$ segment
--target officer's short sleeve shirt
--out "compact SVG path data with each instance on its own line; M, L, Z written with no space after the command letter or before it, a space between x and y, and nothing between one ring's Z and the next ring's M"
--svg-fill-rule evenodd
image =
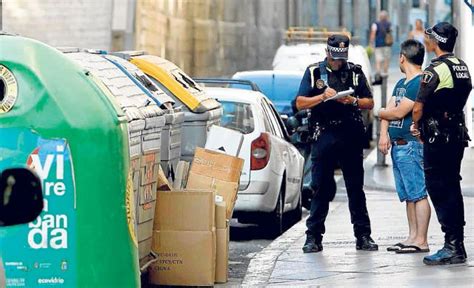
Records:
M431 65L425 69L422 75L422 77L421 82L416 101L422 103L426 103L427 99L428 101L429 96L433 94L440 83L439 76L434 69L433 65Z
M358 84L355 90L355 95L359 98L373 98L373 96L366 77L363 72L360 72L358 75Z
M300 96L312 96L310 93L312 89L311 76L311 72L309 68L310 67L308 67L305 72L300 85L299 90L297 95Z

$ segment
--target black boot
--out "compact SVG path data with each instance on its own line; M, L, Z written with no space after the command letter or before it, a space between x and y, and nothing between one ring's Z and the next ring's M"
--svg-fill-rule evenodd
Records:
M323 246L322 245L321 240L317 240L313 235L307 235L306 241L302 249L304 253L314 253L319 252L323 250Z
M364 235L359 237L358 237L356 241L356 248L357 250L372 251L376 251L378 250L378 246L374 241L369 235Z
M457 240L452 240L445 243L443 248L436 253L432 255L424 257L423 263L427 265L435 265L454 264L465 263L467 258L467 254L464 245L463 241Z

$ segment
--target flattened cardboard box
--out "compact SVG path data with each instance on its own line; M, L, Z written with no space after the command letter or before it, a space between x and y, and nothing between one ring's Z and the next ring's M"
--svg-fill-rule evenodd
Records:
M216 226L216 268L215 283L226 283L228 280L228 265L229 249L228 251L229 243L229 222L226 218L226 204L223 200L219 202L216 202L215 206L216 214L215 218Z
M196 174L210 177L229 182L239 182L241 173L243 166L244 160L242 159L217 152L197 147L190 171ZM187 178L190 179L191 175Z
M215 283L226 283L228 280L228 269L229 247L229 237L230 239L229 230L228 224L227 227L223 229L216 229L216 262Z
M239 182L244 160L239 158L227 155L217 152L204 149L197 147L195 155L190 171L187 184L187 189L208 189L215 190L217 194L223 197L227 205L227 210L226 214L227 220L231 218L239 187Z
M157 191L157 200L153 230L188 231L212 231L215 225L215 192L202 190L198 191Z
M233 156L238 156L240 152L243 142L244 138L243 134L237 131L219 126L213 125L209 130L205 146L205 149L227 154Z
M217 202L216 200L215 207L215 225L216 229L224 229L227 227L226 210L226 202L224 201Z
M168 180L164 174L164 172L160 165L157 178L157 190L160 191L169 191L171 190L171 186Z
M187 189L202 189L215 190L216 194L222 196L226 204L226 219L231 219L233 211L237 197L239 186L238 182L229 182L206 176L197 174L190 172L188 181Z
M149 277L150 283L164 285L182 285L205 286L212 286L215 280L216 258L216 236L215 231L154 231L153 250L157 255L158 261L151 265Z

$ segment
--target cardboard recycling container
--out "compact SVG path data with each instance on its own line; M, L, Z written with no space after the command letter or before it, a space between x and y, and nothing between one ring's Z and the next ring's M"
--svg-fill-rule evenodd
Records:
M215 190L217 194L223 197L226 204L226 218L230 219L236 202L240 177L243 166L244 160L236 157L231 156L218 152L197 147L196 150L189 174L186 188L194 190L199 189L208 189Z

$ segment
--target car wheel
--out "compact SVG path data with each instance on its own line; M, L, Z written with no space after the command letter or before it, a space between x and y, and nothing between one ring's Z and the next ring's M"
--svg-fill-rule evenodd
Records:
M283 233L284 229L283 217L284 213L284 202L283 198L284 190L284 183L282 183L281 186L277 202L275 209L269 216L269 228L268 226L271 236L271 237L275 238L279 236Z

